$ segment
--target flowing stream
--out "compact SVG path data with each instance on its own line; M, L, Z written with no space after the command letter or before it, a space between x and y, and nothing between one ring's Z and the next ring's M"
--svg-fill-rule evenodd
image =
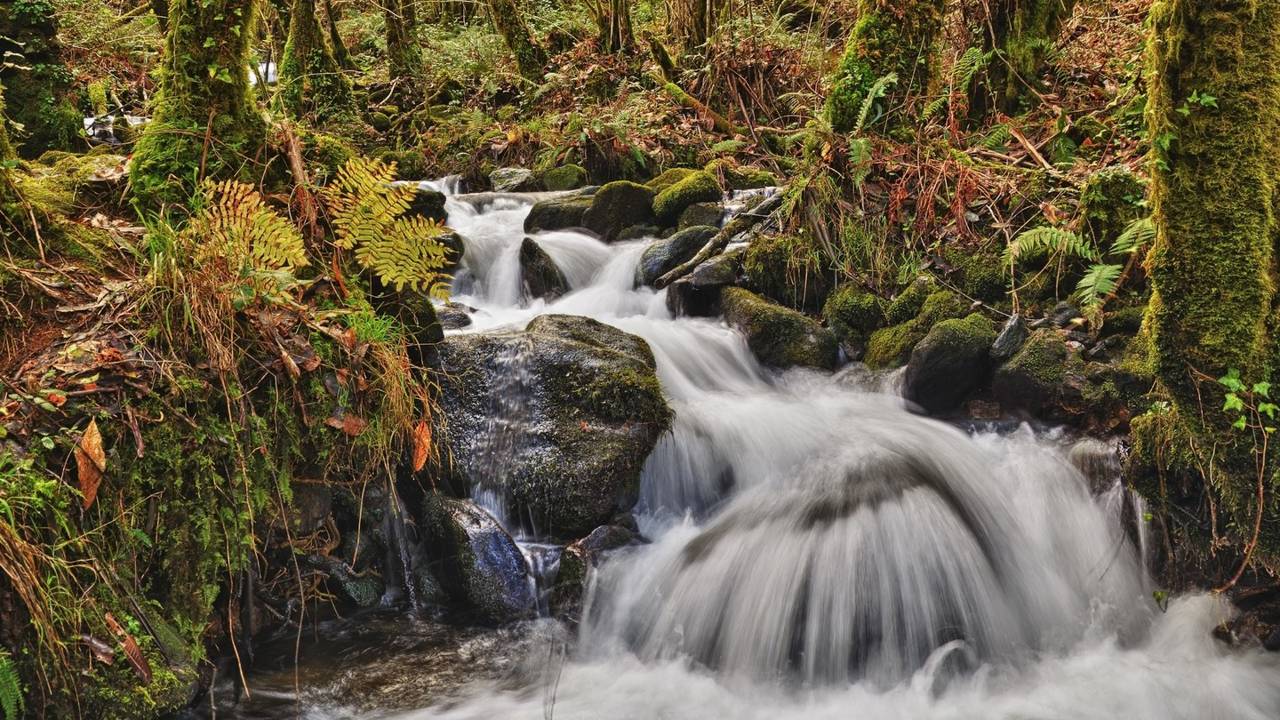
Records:
M637 518L650 543L615 552L593 578L579 634L569 651L556 621L541 620L504 681L475 681L408 711L396 704L398 718L606 718L794 718L1279 719L1280 658L1257 651L1227 649L1210 634L1232 611L1222 600L1205 595L1178 597L1159 609L1146 575L1142 505L1121 487L1111 447L1020 427L960 429L909 412L889 377L875 377L855 367L832 375L802 370L776 373L760 368L740 335L719 321L670 317L663 293L634 285L635 269L646 240L607 245L576 231L533 234L574 290L553 302L523 299L518 255L532 196L450 195L450 224L468 240L464 265L455 283L454 300L477 309L466 332L521 326L543 313L585 314L646 339L676 421L646 464ZM511 528L496 475L477 489L477 500ZM340 703L314 703L303 714L316 718L381 717L386 713L345 710ZM495 466L517 441L507 421L494 421ZM513 393L527 379L509 357ZM501 412L519 414L519 398L513 396Z

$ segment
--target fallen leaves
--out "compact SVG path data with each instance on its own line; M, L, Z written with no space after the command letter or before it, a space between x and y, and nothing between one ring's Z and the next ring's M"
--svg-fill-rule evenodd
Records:
M117 637L120 641L126 658L144 684L149 684L152 678L152 671L149 663L134 637L108 612L104 615L104 619L109 628Z
M78 471L78 484L83 498L82 507L86 510L93 504L106 468L106 459L102 444L102 436L95 420L91 420L83 433L74 453Z
M368 427L368 421L358 416L343 412L338 412L326 419L326 424L330 427L341 431L351 437L357 437Z
M418 422L413 431L413 447L412 466L413 472L421 471L425 466L430 456L432 437L430 423L425 419Z

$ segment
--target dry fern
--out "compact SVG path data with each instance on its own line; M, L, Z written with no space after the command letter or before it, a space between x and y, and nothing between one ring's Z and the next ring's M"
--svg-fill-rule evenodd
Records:
M242 273L248 270L287 270L308 265L303 238L294 225L266 204L261 195L251 186L234 180L205 184L205 195L208 203L182 232L195 242L197 263L226 262L231 270Z

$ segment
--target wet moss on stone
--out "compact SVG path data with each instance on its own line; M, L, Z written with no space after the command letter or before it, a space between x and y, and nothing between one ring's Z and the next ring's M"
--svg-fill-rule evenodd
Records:
M777 368L787 368L797 366L825 369L833 369L838 362L838 348L835 336L812 319L800 313L773 303L743 288L729 287L721 292L721 306L726 321L744 334L748 345L763 364Z
M822 316L841 342L864 342L872 332L884 326L885 320L883 302L879 297L855 284L845 284L836 289L827 300L823 307Z
M874 331L869 337L863 360L870 368L877 369L894 367L906 364L915 345L923 339L934 325L942 320L961 317L967 313L970 303L952 291L940 290L929 295L920 306L918 314L909 320Z
M653 201L653 211L659 222L666 226L674 225L683 211L694 203L718 201L722 195L719 185L712 175L704 171L696 171L673 183L656 194Z

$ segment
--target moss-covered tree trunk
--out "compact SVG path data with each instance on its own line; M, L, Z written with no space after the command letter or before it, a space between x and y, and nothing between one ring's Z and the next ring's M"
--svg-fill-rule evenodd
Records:
M1248 545L1256 520L1270 516L1269 523L1280 522L1273 513L1257 513L1259 435L1230 427L1238 413L1223 412L1223 391L1215 379L1237 368L1247 384L1269 379L1277 363L1275 340L1278 219L1277 193L1280 185L1280 0L1160 0L1152 8L1153 34L1150 47L1148 124L1155 151L1152 192L1157 237L1149 261L1153 291L1148 316L1158 380L1171 397L1181 431L1219 502L1218 525ZM1280 560L1280 528L1264 530L1256 559ZM1262 483L1269 504L1275 503L1276 464L1273 458Z
M594 4L588 4L598 28L598 38L602 51L609 53L618 53L630 51L634 46L634 41L629 0L597 0Z
M136 199L146 207L155 208L164 203L186 203L202 177L257 179L265 144L266 127L248 79L257 20L258 0L172 0L160 86L152 117L137 144L129 175Z
M826 116L836 132L849 132L857 126L864 103L869 94L880 95L872 102L883 110L882 120L886 130L901 126L913 119L919 99L934 85L937 52L944 14L944 3L940 0L859 0L859 20L849 38L840 64L834 76L826 107ZM876 120L873 114L867 121Z
M0 79L7 87L10 118L23 130L12 139L21 156L35 157L48 150L73 150L80 144L82 125L81 116L70 100L72 77L62 58L62 47L57 38L57 28L53 4L48 0L0 3Z
M531 32L514 0L486 0L490 19L496 29L514 56L520 73L523 77L532 82L539 82L545 73L547 62L547 54L534 40Z
M346 70L356 70L355 65L345 44L342 39L337 26L340 19L340 11L332 0L324 0L324 4L328 33L334 59L340 67Z
M7 165L16 159L16 153L10 139L7 126L5 96L5 89L2 83L0 83L0 173L4 173L8 170Z
M413 0L381 0L384 17L385 35L389 68L389 78L403 94L416 95L423 64L421 50L416 40L416 8Z
M1041 87L1040 77L1045 68L1046 60L1064 24L1071 16L1077 0L1000 0L990 5L990 15L985 23L982 48L990 54L985 73L980 73L974 78L970 91L970 115L980 118L994 107L1008 114L1016 113L1023 101Z
M279 78L281 97L285 107L296 117L309 117L321 123L350 119L355 113L350 80L342 71L330 50L319 22L315 0L293 0L288 36L280 66Z

